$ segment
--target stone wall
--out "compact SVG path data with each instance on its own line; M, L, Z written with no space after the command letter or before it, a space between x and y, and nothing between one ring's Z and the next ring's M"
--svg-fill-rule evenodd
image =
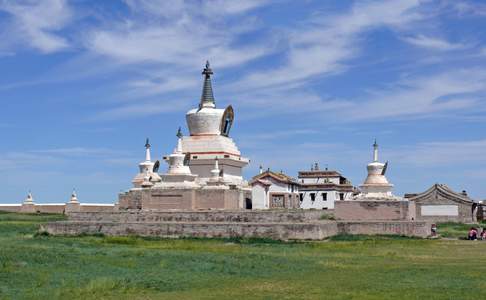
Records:
M279 240L321 240L333 235L337 235L337 226L335 222L329 222L317 224L301 223L226 223L222 222L214 223L188 223L176 222L154 223L124 223L102 222L58 222L55 224L51 223L46 225L42 225L41 229L55 235L68 235L91 234L100 233L112 236L122 236L131 235L172 238L187 237L222 238L240 237L267 238Z
M434 222L456 222L467 223L476 222L476 216L473 216L472 208L472 204L463 203L451 201L446 199L429 199L428 203L415 203L415 220ZM457 216L452 215L446 216L441 216L437 215L429 216L422 215L422 206L443 206L445 205L457 206L457 210L458 212Z
M431 223L425 222L399 221L347 221L342 222L338 222L338 230L340 234L348 234L355 235L359 234L368 235L397 235L421 237L426 237L430 235L431 231Z
M441 222L456 222L467 223L476 222L477 205L465 192L459 193L455 192L446 185L442 184L435 184L425 192L418 194L410 194L408 200L416 206L414 207L410 206L411 216L416 220L429 221L434 223ZM476 208L473 212L473 207Z
M170 210L225 209L230 210L244 208L244 201L248 196L251 200L251 191L247 191L238 189L186 189L180 188L178 189L152 189L132 190L126 193L120 194L119 199L119 209L124 210L136 209L165 211Z
M408 209L409 201L337 201L335 204L335 217L339 220L372 220L376 221L383 220L392 221L405 220L409 219Z
M36 213L50 213L63 214L65 210L65 204L50 204L45 205L41 204L36 204L34 209Z
M321 240L337 234L392 234L423 237L429 236L430 224L423 222L399 221L331 221L319 220L324 212L299 210L300 211L208 211L164 212L131 211L104 213L69 213L69 221L50 223L41 228L51 234L62 235L95 234L99 233L116 236L123 235L132 235L166 237L219 237L223 238L234 237L246 237L267 238L283 240Z
M20 212L21 208L21 206L20 204L10 205L1 205L0 203L0 211L9 212Z
M319 221L323 214L328 214L328 211L310 210L297 210L293 211L283 210L247 211L242 210L236 211L229 211L209 210L207 211L168 211L164 212L134 211L109 212L101 213L90 213L74 212L69 214L72 221L106 222L201 222L231 222L274 223L280 222L297 223L310 222Z
M98 204L69 204L71 203L64 204L60 203L58 204L30 204L8 205L0 205L0 211L10 212L31 213L48 213L63 214L67 212L110 212L114 211L114 205Z

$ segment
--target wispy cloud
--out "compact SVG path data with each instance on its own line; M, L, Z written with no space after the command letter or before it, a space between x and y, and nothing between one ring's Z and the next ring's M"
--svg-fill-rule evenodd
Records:
M47 1L36 2L18 3L7 1L0 2L0 9L11 15L11 21L4 29L3 35L8 37L5 41L7 45L10 44L22 43L38 50L44 53L51 53L68 47L69 43L66 38L56 33L60 30L71 20L71 11L66 2L62 0L45 0ZM10 32L7 36L5 31Z
M407 42L416 46L426 48L444 51L463 49L467 47L467 45L462 43L452 43L446 40L435 37L431 37L423 35L419 35L415 36L407 37L402 38Z
M174 1L176 2L156 1L127 1L130 8L137 13L129 22L124 20L112 23L104 29L94 29L87 35L85 43L90 51L116 60L121 63L134 63L155 62L179 67L181 69L198 66L207 59L214 60L215 66L220 68L233 66L262 56L271 51L271 47L265 44L253 45L235 44L237 35L253 30L252 26L241 26L235 22L227 22L227 17L239 18L243 22L253 23L252 18L244 19L244 13L252 9L265 4L265 1L250 1L241 3L228 1L216 1L217 3ZM147 18L147 14L155 14L157 18ZM216 10L213 5L219 5ZM218 17L213 16L217 12ZM220 29L225 26L225 30Z
M460 166L464 167L478 164L482 166L486 165L486 158L484 155L484 150L486 147L486 140L480 139L478 140L449 141L433 142L426 142L411 146L398 147L389 151L389 156L395 161L403 165L410 164L415 167L419 166L434 167L443 167Z
M486 78L486 72L476 69L464 69L462 70L457 70L453 73L446 72L399 82L391 89L376 92L357 100L353 108L348 111L348 121L367 120L380 120L394 118L402 118L406 117L413 118L428 116L433 113L467 111L472 109L477 110L483 98L481 94L486 88L482 83Z
M115 119L119 119L136 118L142 116L148 116L156 114L178 111L180 111L184 108L187 108L187 102L179 100L175 101L167 99L160 101L149 101L133 103L123 104L110 109L107 109L96 114L89 118L89 121L110 121Z
M2 172L22 168L24 171L49 168L52 169L56 169L63 165L70 163L74 163L80 159L96 160L105 162L126 160L129 159L134 162L136 161L129 152L125 151L102 148L70 147L68 148L58 148L21 151L1 153L0 162L0 169Z
M477 112L486 109L483 94L486 90L482 82L486 79L486 71L474 69L459 69L452 73L448 72L433 73L426 76L416 76L410 75L379 89L369 89L354 97L339 99L327 98L312 92L303 93L292 90L271 91L270 94L258 93L243 94L239 96L242 108L251 111L246 118L257 118L271 114L301 115L303 112L309 116L318 116L326 113L327 120L337 123L404 120L435 116L443 114L452 113L456 116L460 113L464 114ZM304 118L299 117L301 124L311 124L320 118ZM246 112L241 113L245 118ZM268 108L264 110L260 108Z
M316 17L306 25L293 31L289 36L286 59L282 66L247 76L237 85L255 87L259 88L293 84L304 81L316 76L324 74L333 74L347 68L346 61L356 57L360 51L361 35L372 29L383 27L400 28L405 26L423 17L415 10L421 2L417 1L399 1L375 2L364 2L356 4L347 12L340 15L320 15Z

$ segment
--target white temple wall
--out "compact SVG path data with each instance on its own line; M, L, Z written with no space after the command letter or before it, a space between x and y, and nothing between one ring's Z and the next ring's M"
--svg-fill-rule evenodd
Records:
M256 209L267 209L268 207L268 196L265 187L259 184L256 184L252 186L252 200L253 208Z
M260 184L254 184L252 187L252 201L255 209L268 209L270 206L270 194L287 194L292 193L291 188L289 184L280 182L269 178L264 179L270 181L272 185L265 187ZM294 193L297 193L297 189L294 189Z
M301 204L300 208L307 209L334 209L334 205L336 201L341 201L340 196L341 192L333 190L331 191L299 191L303 196L303 200ZM342 192L343 196L343 200L348 200L352 198L352 193L348 192ZM327 199L328 200L324 201L323 194L327 194ZM312 193L316 194L315 195L314 201L312 201Z
M198 175L202 180L207 179L212 177L211 170L215 169L214 168L214 160L208 160L204 161L202 160L198 160L200 161L189 163L189 165L192 174ZM226 164L220 159L219 168L223 170L224 178L232 182L239 183L243 181L242 174L242 168Z

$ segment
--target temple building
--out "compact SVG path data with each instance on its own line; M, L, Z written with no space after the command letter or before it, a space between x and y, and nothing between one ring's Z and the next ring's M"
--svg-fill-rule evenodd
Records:
M282 172L274 172L268 169L264 172L262 167L260 167L260 173L252 178L250 184L252 188L252 195L253 209L269 209L282 208L291 209L300 207L298 189L299 191L299 183L294 179Z
M482 219L483 208L479 201L472 200L467 194L465 190L460 193L454 191L445 184L435 184L423 193L415 194L405 194L405 198L409 199L410 205L410 215L413 220L421 221L442 222L457 222L466 223L477 222L478 218Z
M177 133L177 143L173 153L163 158L168 164L167 173L159 174L160 161L152 162L149 141L145 145L146 151L145 160L139 164L139 172L133 180L133 188L126 192L119 195L118 209L165 210L231 209L252 208L251 188L242 176L242 169L249 163L249 159L242 156L236 145L229 135L234 119L234 111L230 105L225 109L216 109L211 80L212 71L208 61L202 74L205 78L199 106L187 112L186 119L189 132L189 136L184 136L181 129Z
M320 170L319 165L316 163L310 170L302 171L298 173L299 184L300 208L307 209L334 209L334 203L337 201L350 200L356 191L350 181L335 170L328 170L326 167L325 170Z
M360 193L351 200L370 200L374 201L377 200L381 201L394 200L403 200L403 198L393 195L392 191L393 189L393 184L389 183L385 175L388 167L388 162L384 163L379 162L378 157L378 145L375 139L373 146L373 161L367 165L368 174L363 184L359 186Z

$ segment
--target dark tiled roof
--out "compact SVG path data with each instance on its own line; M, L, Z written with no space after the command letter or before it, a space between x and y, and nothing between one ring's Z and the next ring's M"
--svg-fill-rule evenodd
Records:
M250 184L253 183L258 180L265 179L266 177L270 177L280 182L292 184L299 184L296 180L289 176L283 173L278 173L270 171L266 171L261 174L254 176L250 182Z
M325 177L342 177L342 176L339 172L332 170L331 171L327 170L318 170L316 171L299 171L298 173L298 177L301 178L306 178Z

